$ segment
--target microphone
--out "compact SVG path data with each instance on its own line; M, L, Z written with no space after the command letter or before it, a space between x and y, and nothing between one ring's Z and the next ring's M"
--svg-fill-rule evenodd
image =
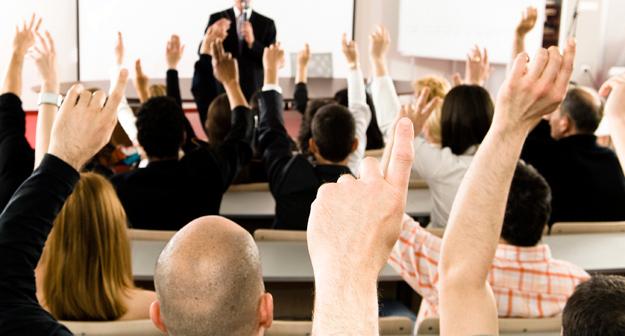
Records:
M249 21L248 13L249 7L249 2L247 0L243 0L243 13L244 21Z

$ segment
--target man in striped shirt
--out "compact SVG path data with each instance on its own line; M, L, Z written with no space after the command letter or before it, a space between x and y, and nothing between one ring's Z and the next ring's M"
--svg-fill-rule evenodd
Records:
M581 268L568 262L552 258L549 246L539 243L550 214L551 193L548 185L542 176L532 167L520 162L516 169L509 196L500 240L488 279L496 298L499 317L546 317L560 314L568 298L573 292L578 284L589 279L589 275ZM417 324L426 318L439 316L438 308L439 296L438 284L439 280L438 268L442 239L430 233L409 217L404 215L402 231L388 262L423 299L418 315Z

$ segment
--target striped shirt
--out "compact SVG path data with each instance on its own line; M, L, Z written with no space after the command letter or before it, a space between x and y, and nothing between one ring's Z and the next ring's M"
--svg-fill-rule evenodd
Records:
M579 267L568 262L552 258L549 246L542 244L532 247L521 247L499 244L488 279L494 292L500 317L520 317L535 318L555 316L561 313L567 300L578 284L589 279L589 274ZM423 297L417 320L417 325L425 318L438 317L438 269L442 240L424 229L410 217L404 216L402 232L390 256L389 263L418 294Z

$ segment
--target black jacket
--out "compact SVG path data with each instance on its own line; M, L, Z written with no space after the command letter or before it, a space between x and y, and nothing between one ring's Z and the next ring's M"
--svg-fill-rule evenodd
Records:
M556 141L550 137L550 126L546 121L543 121L531 132L527 140L522 153L522 159L536 168L546 179L552 190L552 212L550 223L561 222L616 221L625 220L625 177L615 153L611 150L597 145L595 135L574 135Z
M14 194L0 218L0 279L0 335L71 335L71 333L40 306L36 297L36 286L34 270L37 265L54 220L79 179L79 174L71 167L61 160L51 155L46 155L37 169Z
M231 23L227 36L223 43L225 51L231 53L238 62L241 86L245 97L249 100L255 92L262 88L264 77L263 65L262 60L264 48L269 46L276 42L276 27L273 20L253 10L249 18L249 22L253 26L255 41L250 49L245 42L240 47L237 31L237 21L235 15L234 8L229 9L211 15L205 33L211 25L223 18L229 19Z
M20 98L13 94L9 93L0 96L0 213L4 208L15 191L32 173L34 164L34 152L25 137L25 115Z
M291 141L284 126L283 115L283 96L275 91L260 92L259 106L260 110L260 118L258 142L258 148L261 153L267 172L271 191L276 203L274 228L292 230L306 230L311 205L316 197L317 189L323 184L329 182L336 182L341 175L352 173L347 166L327 165L315 165L306 156L293 154Z
M152 162L145 168L114 176L111 180L124 207L132 228L160 230L178 230L192 220L202 216L219 214L223 194L228 188L242 167L248 163L252 154L251 143L252 139L253 121L251 111L244 107L237 107L232 112L232 127L223 144L216 146L197 145L195 149L188 151L182 159Z

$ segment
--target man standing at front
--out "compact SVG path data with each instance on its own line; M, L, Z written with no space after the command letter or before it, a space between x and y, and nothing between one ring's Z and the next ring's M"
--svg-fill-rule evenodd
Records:
M226 52L231 53L238 61L241 87L244 94L249 101L252 95L262 87L264 75L262 61L264 48L269 46L276 42L276 28L273 20L251 9L252 0L234 0L234 7L211 15L209 21L206 31L212 26L216 24L227 32L227 36L224 39L223 44Z

